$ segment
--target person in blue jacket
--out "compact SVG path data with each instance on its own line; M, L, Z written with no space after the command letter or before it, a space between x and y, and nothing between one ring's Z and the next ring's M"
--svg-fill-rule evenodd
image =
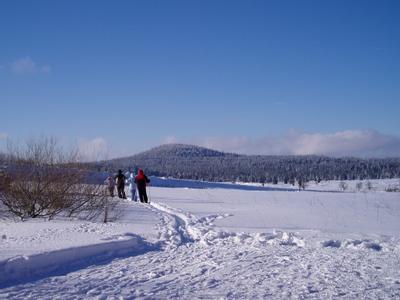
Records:
M127 184L129 184L129 190L131 194L131 200L133 201L137 201L136 194L136 190L135 177L133 173L134 172L131 172L128 179L126 181Z

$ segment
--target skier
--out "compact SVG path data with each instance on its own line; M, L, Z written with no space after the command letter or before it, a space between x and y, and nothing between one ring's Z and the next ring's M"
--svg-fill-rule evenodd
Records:
M148 203L148 199L146 191L146 185L151 182L150 181L144 173L142 169L140 169L138 170L138 174L135 178L135 182L138 189L140 201L143 203Z
M131 200L133 201L137 201L136 196L136 187L134 174L135 173L131 172L128 179L126 181L127 184L129 184L129 190L131 194Z
M125 190L124 192L125 186L125 182L126 178L124 174L123 175L122 170L118 170L118 172L117 176L115 176L116 181L117 185L118 197L121 198L126 199Z
M114 197L115 181L112 175L109 175L104 182L106 184L111 197Z

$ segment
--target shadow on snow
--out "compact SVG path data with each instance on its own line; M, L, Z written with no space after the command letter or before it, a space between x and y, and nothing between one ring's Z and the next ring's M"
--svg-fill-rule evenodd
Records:
M85 268L92 266L105 265L116 259L120 259L140 255L147 252L160 250L162 245L158 243L152 244L146 241L140 236L132 234L127 234L124 236L129 236L129 240L115 241L78 247L63 249L27 256L18 256L4 261L0 261L0 289L20 284L22 284L54 276L61 276Z

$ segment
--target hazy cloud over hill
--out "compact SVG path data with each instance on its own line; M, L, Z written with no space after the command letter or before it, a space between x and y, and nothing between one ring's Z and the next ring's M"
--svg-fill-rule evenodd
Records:
M213 137L196 138L191 140L180 140L176 137L170 136L163 141L166 142L180 142L191 143L222 151L246 154L285 155L304 155L313 154L317 155L340 156L375 157L398 157L400 154L400 138L396 136L382 134L374 130L349 130L332 133L306 133L293 130L281 136L268 136L260 138L234 137L225 138Z
M109 158L110 148L107 142L104 138L100 137L96 137L98 138L90 139L80 139L78 143L78 150L80 157L81 160L86 161L96 161Z

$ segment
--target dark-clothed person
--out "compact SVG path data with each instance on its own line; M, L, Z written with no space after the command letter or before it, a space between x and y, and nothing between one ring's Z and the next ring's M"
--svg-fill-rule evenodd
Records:
M126 199L125 191L124 190L125 186L125 182L126 178L124 174L123 175L122 170L119 170L118 173L119 174L115 177L117 185L118 197Z
M138 170L138 174L135 178L135 182L138 190L140 201L143 203L148 203L148 199L146 189L146 185L151 182L150 181L146 175L144 175L144 173L142 169L140 169Z

